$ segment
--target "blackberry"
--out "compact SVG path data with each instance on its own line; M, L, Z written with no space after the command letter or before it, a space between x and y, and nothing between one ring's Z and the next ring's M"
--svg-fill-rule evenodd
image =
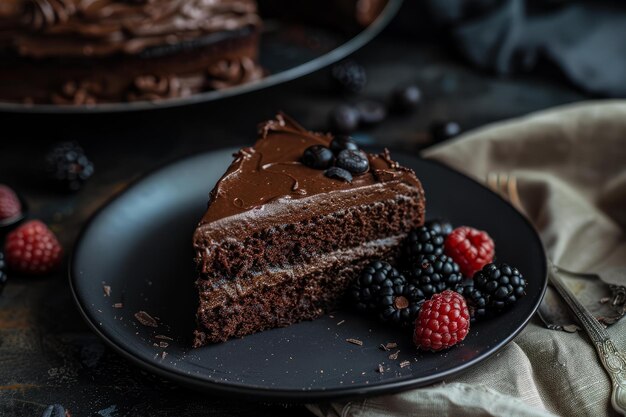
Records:
M83 150L76 142L65 142L57 145L46 155L46 170L52 180L56 182L61 187L69 191L76 191L94 174L94 167L92 162L88 159Z
M430 298L434 294L439 293L447 289L455 289L457 284L461 282L462 278L459 267L450 257L443 255L431 255L423 256L408 269L407 276L409 283L413 284L423 292L426 298Z
M408 235L405 242L405 251L409 262L414 263L418 262L421 256L430 255L442 255L444 252L444 244L445 238L435 229L427 226L423 226L416 229L411 230Z
M453 225L448 220L442 219L433 219L425 222L424 226L444 236L444 238L448 236L454 229Z
M3 291L5 286L8 279L6 264L4 254L3 252L0 252L0 295Z
M356 281L351 284L348 293L350 300L356 307L359 311L376 311L377 307L377 303L383 289L398 286L402 286L406 285L406 279L394 268L387 262L381 260L377 260L371 262L365 267Z
M457 285L456 291L464 297L467 303L469 309L471 320L473 321L484 318L487 314L488 302L488 297L483 294L480 290L476 289L472 280L468 280L470 282Z
M473 276L474 286L489 298L488 307L496 311L500 311L516 303L521 297L525 295L525 290L527 283L520 272L515 268L511 267L506 264L497 265L493 263L489 263Z
M340 91L345 93L356 94L361 92L364 88L367 82L367 76L364 67L352 60L347 60L334 65L331 70L331 77L333 82L333 86Z
M397 283L396 285L382 288L378 297L377 306L379 310L379 317L381 321L392 322L398 324L412 324L417 316L421 307L425 300L424 293L418 288L411 284L405 283Z

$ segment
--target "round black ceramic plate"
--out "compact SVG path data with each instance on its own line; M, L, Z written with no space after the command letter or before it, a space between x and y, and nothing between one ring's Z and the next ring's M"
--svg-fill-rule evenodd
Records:
M260 44L260 64L271 74L260 81L222 90L199 93L189 97L161 100L124 103L107 103L90 106L63 106L42 104L32 105L17 103L0 102L0 111L26 113L65 113L69 114L123 112L166 108L208 102L259 90L304 76L325 67L346 57L366 44L385 28L396 14L403 0L389 0L385 8L374 22L353 37L343 33L316 26L284 23L280 21L265 21Z
M336 311L317 320L271 330L195 350L190 348L196 304L191 239L195 226L205 209L208 194L231 161L232 150L224 150L191 157L164 167L143 178L102 208L86 226L76 246L71 263L70 283L79 309L93 329L119 353L153 372L198 387L256 398L290 401L311 401L345 396L380 393L420 386L442 380L481 362L506 344L524 327L539 305L546 287L546 262L542 245L534 229L513 207L483 186L440 164L403 155L394 155L401 163L415 170L427 192L427 216L444 216L457 224L471 225L489 232L496 242L498 260L518 266L529 282L526 296L508 314L473 325L464 343L441 353L418 353L411 343L411 330L392 328L347 311ZM158 319L158 327L143 326L134 317L141 310ZM386 353L379 346L391 342L397 343L397 347ZM364 342L362 346L349 343L345 339L356 339ZM400 350L395 361L387 356ZM110 287L110 295L105 295L104 286ZM380 363L385 372L376 372ZM408 367L399 365L408 360Z

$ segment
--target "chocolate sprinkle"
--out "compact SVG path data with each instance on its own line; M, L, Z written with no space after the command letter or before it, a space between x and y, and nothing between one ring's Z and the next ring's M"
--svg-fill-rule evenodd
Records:
M134 314L134 316L139 323L145 326L152 327L158 327L158 325L155 319L146 312L144 311L140 311Z
M400 350L398 350L394 353L389 355L389 359L392 360L397 360L398 358L398 356L400 352Z
M408 361L404 361L400 363L400 367L402 368L406 367L410 365L410 362Z
M345 340L349 343L351 343L359 346L363 346L363 342L361 340L350 338L349 338Z

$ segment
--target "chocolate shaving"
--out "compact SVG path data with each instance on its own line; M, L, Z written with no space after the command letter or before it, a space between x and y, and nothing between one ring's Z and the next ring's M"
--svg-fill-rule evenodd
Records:
M168 340L172 341L174 339L172 338L164 335L160 335L160 334L155 336L154 335L155 339Z
M337 323L337 327L338 326L344 323L345 321L346 320L341 320L341 321Z
M394 342L390 342L385 345L386 350L390 350L394 348L397 348L398 344Z
M144 311L140 311L136 313L135 312L134 316L139 323L145 326L152 327L158 327L158 325L155 319L146 312Z
M383 372L384 374L384 368L382 364L379 364L377 370L377 372L382 374Z
M379 348L384 351L389 351L389 350L386 346L386 345L381 344L380 343Z
M103 285L103 291L105 296L110 296L111 292L111 287L108 285Z
M400 363L400 367L402 368L406 367L410 365L410 362L408 361L404 361Z
M394 353L389 355L389 359L392 360L397 360L398 358L398 356L400 352L400 350L398 350Z
M158 345L161 348L166 348L170 345L168 343L164 341L160 341Z
M113 307L116 308L123 308L123 303L119 302L121 303L117 303L113 304Z
M350 338L349 338L345 340L349 343L351 343L359 346L363 346L363 342L361 340Z

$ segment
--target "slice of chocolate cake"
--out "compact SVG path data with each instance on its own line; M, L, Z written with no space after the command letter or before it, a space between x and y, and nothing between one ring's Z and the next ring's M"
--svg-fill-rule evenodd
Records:
M369 171L354 176L351 182L326 176L324 170L311 168L301 162L304 151L312 145L330 146L332 136L309 132L283 114L260 126L260 137L254 147L240 149L234 161L211 193L207 211L196 229L193 240L199 272L197 283L199 299L194 347L316 318L337 305L350 282L372 258L392 259L398 254L400 244L409 230L423 224L425 203L422 187L414 172L391 160L388 152L378 155L367 155Z

